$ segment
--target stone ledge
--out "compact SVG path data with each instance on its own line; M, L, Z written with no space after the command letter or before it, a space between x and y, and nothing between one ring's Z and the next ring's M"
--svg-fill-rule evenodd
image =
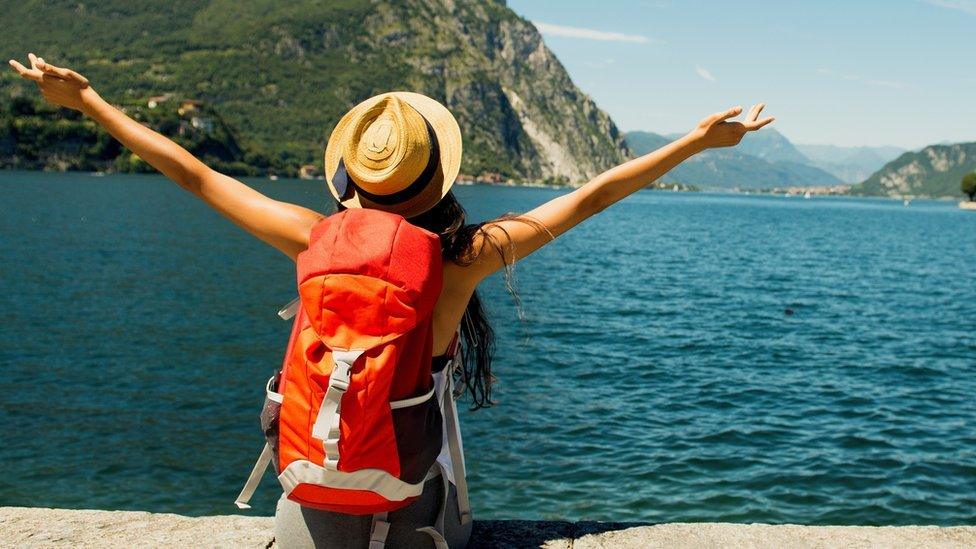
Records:
M903 526L899 527L815 526L709 523L684 523L649 525L622 523L500 520L496 521L477 521L471 547L511 548L532 547L588 549L593 548L708 547L936 547L976 547L976 527ZM0 507L0 531L3 547L68 547L77 548L100 547L273 547L273 517L227 516L191 517L143 512Z

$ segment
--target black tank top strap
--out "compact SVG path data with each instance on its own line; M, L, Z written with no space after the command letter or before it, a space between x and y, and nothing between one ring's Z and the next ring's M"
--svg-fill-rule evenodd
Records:
M432 357L432 373L438 372L444 369L451 360L460 350L460 330L457 330L454 335L445 353L443 354Z
M437 373L444 369L450 361L450 357L445 354L432 357L432 362L431 369L432 373Z

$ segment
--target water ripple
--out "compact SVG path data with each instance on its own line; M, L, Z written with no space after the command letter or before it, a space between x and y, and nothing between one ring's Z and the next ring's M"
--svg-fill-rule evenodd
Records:
M567 234L517 266L526 319L520 323L498 275L481 289L498 331L498 407L462 415L472 496L478 518L595 519L599 520L785 522L813 524L959 524L976 522L976 347L971 281L976 247L976 216L943 203L915 200L910 208L880 200L815 200L641 192ZM34 174L0 173L0 189L8 206L0 220L0 318L2 461L8 469L0 486L0 504L134 509L195 514L226 513L262 442L257 425L262 381L279 361L289 330L273 313L294 294L292 265L160 178ZM456 191L475 220L527 208L557 195L557 191L473 186ZM281 181L257 186L277 197L318 207L327 199L320 184ZM272 514L278 489L269 475L254 501L257 513Z

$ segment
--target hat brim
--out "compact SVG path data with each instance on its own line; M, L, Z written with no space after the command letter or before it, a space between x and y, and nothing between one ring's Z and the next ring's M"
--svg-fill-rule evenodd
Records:
M368 99L355 106L341 118L331 133L325 152L324 170L328 188L337 201L347 208L370 208L379 209L407 217L411 217L427 211L435 205L449 192L459 173L462 151L462 144L460 128L455 118L447 108L436 100L421 94L412 92L389 92ZM359 195L354 186L350 191L351 196L344 199L338 194L333 181L342 153L342 140L350 123L371 106L383 98L392 95L407 103L416 110L428 121L437 138L439 149L439 165L429 184L418 194L403 202L395 204L379 204Z

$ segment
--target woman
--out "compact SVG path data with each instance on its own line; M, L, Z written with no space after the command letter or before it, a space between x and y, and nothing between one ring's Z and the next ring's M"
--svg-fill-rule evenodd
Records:
M414 224L440 235L443 255L443 289L434 311L433 354L444 355L459 324L462 332L464 364L462 378L476 408L491 404L492 333L475 290L488 275L507 268L589 217L655 181L678 164L704 149L736 145L746 134L773 122L772 118L758 119L764 105L756 104L742 122L729 121L743 111L739 106L704 118L691 132L654 152L612 168L578 188L520 215L508 215L476 225L465 225L465 212L450 191L461 162L460 131L446 107L422 95L397 92L370 98L350 110L332 131L326 151L325 173L338 208L374 207L403 215ZM325 216L307 208L270 199L237 180L215 172L172 141L133 120L101 99L84 77L69 69L53 66L30 53L30 68L11 59L10 64L23 78L35 81L44 97L52 103L84 112L145 161L255 236L273 246L293 260L308 247L310 229ZM363 546L369 542L369 518L308 509L282 497L277 507L276 536L279 546ZM434 479L418 501L390 514L391 529L387 539L391 546L429 546L432 539L414 529L430 525L444 493L441 483ZM456 513L447 513L443 535L452 547L466 545L471 523L462 526ZM422 132L400 132L409 121L427 128ZM452 486L447 497L454 502L457 496Z

